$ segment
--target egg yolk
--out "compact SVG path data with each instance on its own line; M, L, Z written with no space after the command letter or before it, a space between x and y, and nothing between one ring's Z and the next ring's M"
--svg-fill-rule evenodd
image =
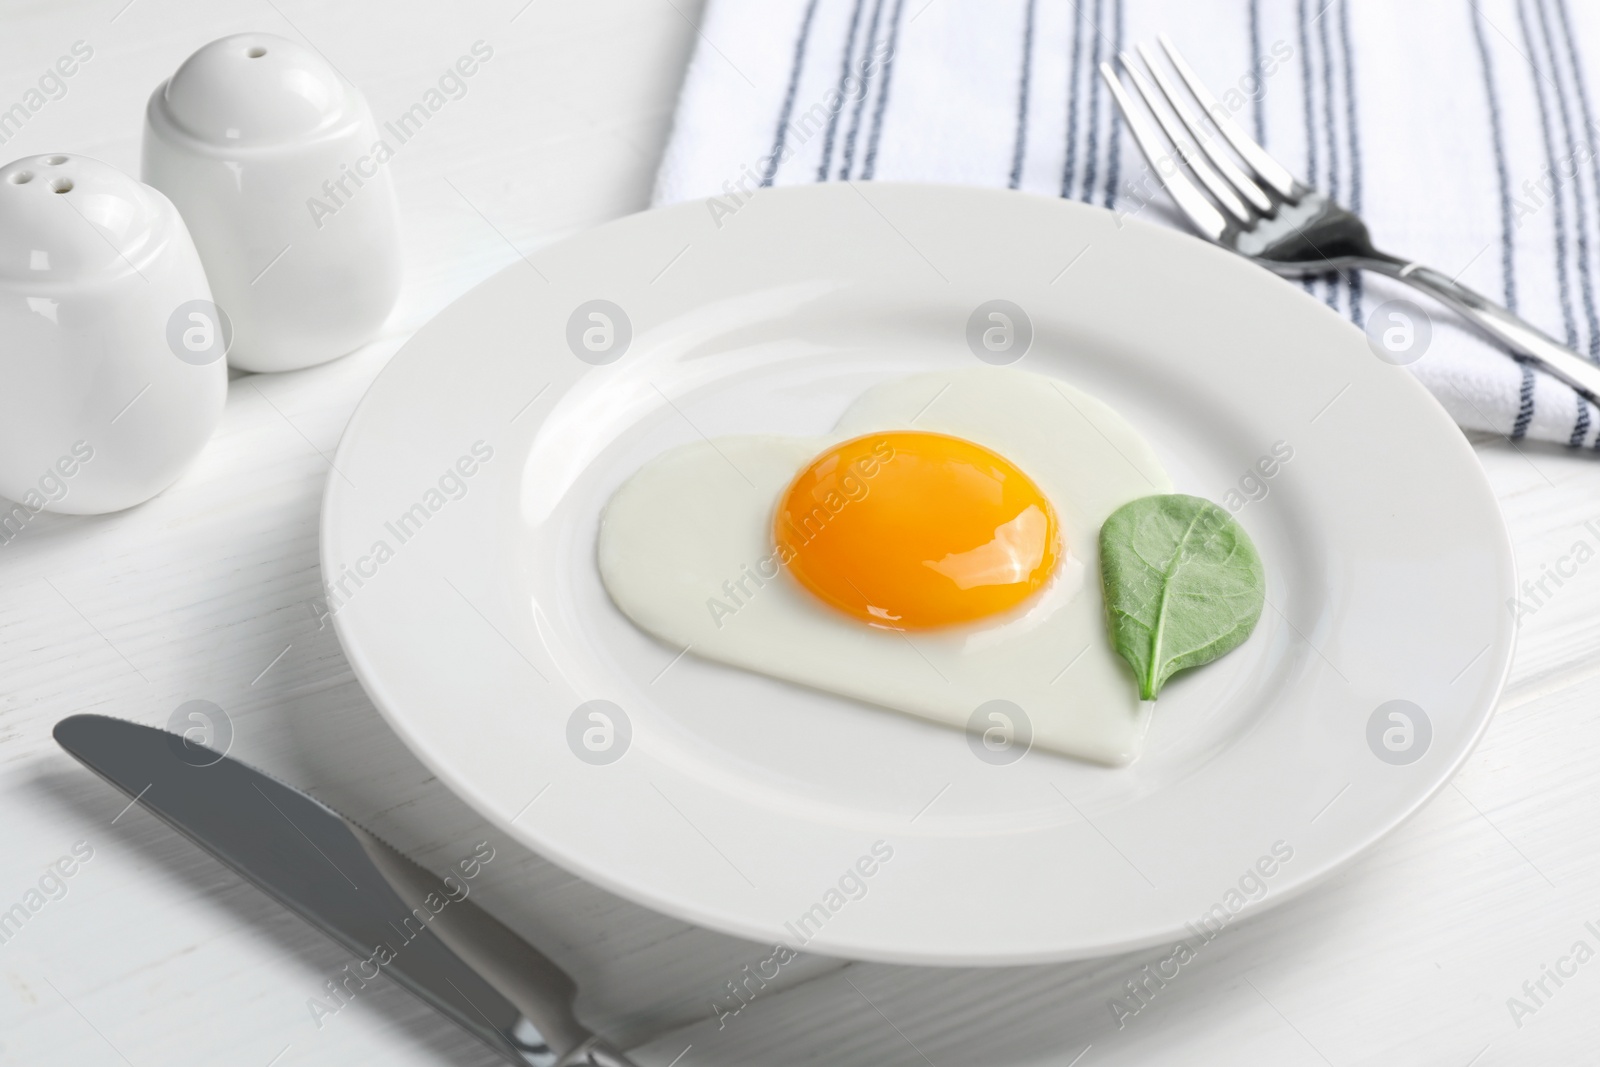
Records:
M780 557L803 587L831 606L868 623L893 629L923 629L973 621L1013 609L1046 584L1063 549L1055 512L1036 484L1006 458L974 442L934 432L895 431L866 435L835 445L815 458L792 482L778 502L773 526Z

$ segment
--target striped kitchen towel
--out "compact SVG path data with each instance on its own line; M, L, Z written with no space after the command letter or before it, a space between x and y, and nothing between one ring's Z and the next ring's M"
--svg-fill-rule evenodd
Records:
M957 0L708 0L655 192L656 204L725 197L761 186L844 180L949 181L1073 198L1179 226L1096 76L1096 65L1135 43L1167 32L1249 132L1303 178L1364 214L1382 248L1429 264L1506 304L1589 357L1600 359L1600 173L1600 3L1585 0ZM1359 326L1384 301L1409 297L1432 314L1432 347L1412 369L1462 427L1600 450L1600 413L1561 382L1513 361L1428 300L1382 278L1306 282L1309 289Z

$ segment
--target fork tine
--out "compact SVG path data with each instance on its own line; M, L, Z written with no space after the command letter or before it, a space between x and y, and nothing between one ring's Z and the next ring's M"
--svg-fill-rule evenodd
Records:
M1109 63L1101 62L1099 71L1140 149L1153 171L1161 178L1163 185L1182 211L1201 233L1212 240L1219 240L1228 230L1228 221L1198 187L1184 175L1182 169L1163 148L1161 135L1134 104ZM1171 174L1164 172L1161 164L1164 159L1172 164Z
M1299 199L1298 183L1293 174L1276 161L1238 126L1224 106L1211 93L1165 34L1159 34L1158 39L1167 55L1203 111L1256 174L1287 200L1294 202Z
M1206 131L1202 122L1183 101L1181 95L1146 45L1141 43L1136 47L1146 67L1172 110L1217 171L1263 215L1271 216L1275 211L1273 203L1264 191L1223 151Z
M1118 57L1149 113L1153 116L1172 145L1178 158L1188 167L1222 207L1239 222L1247 225L1254 222L1255 216L1232 186L1228 185L1191 147L1181 125L1168 116L1158 99L1158 94L1135 65L1133 57L1123 51Z

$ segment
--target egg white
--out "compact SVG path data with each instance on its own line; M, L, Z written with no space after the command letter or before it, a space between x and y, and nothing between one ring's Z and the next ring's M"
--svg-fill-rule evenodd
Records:
M1035 748L1112 765L1130 763L1141 751L1150 709L1139 702L1131 672L1108 644L1098 575L1097 538L1105 518L1130 499L1171 491L1171 482L1148 443L1112 408L1061 381L1012 369L987 367L925 374L880 383L856 399L828 436L812 438L761 436L725 437L678 447L645 464L612 496L601 519L597 556L603 583L614 602L635 624L674 647L702 657L965 730L976 708L992 700L1008 700L1026 712ZM1010 460L1033 480L1055 508L1068 549L1051 583L1034 598L1006 615L965 625L905 633L871 627L817 600L776 562L771 525L776 502L792 480L815 456L834 443L878 431L907 429L947 433L985 446Z

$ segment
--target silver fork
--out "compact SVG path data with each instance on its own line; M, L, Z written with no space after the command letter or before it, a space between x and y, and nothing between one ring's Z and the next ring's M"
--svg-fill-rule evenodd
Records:
M1160 45L1187 89L1187 100L1144 44L1137 47L1149 78L1125 51L1119 58L1124 71L1157 124L1153 125L1137 107L1109 62L1099 68L1142 153L1182 212L1203 236L1283 276L1302 277L1365 269L1403 282L1451 307L1487 335L1509 348L1514 358L1537 365L1600 404L1600 367L1503 307L1436 270L1377 250L1362 219L1324 194L1306 186L1248 136L1199 79L1167 36L1159 35ZM1236 154L1238 162L1209 132L1190 104L1197 105Z

